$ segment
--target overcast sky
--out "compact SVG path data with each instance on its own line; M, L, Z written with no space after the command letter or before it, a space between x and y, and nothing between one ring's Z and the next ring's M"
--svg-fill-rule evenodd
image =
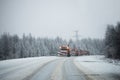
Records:
M120 0L0 0L0 34L2 34L4 32L8 32L11 34L17 34L21 37L23 33L27 34L31 33L33 36L40 37L45 37L54 38L58 36L59 36L65 39L70 39L70 38L74 39L75 32L74 31L78 30L80 35L81 35L81 38L85 38L89 37L94 38L104 38L106 28L107 24L111 24L116 25L117 22L120 21Z

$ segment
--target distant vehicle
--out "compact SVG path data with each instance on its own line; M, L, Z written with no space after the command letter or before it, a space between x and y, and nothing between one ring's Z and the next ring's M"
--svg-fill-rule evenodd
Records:
M89 55L90 55L89 51L85 50L80 50L82 49L78 50L77 48L71 50L71 55L76 56Z
M69 45L64 45L59 47L60 51L58 53L59 56L66 56L70 57L70 49Z
M63 45L59 47L60 52L59 50L58 55L59 56L68 56L68 57L72 56L76 56L89 55L90 54L89 51L85 50L83 50L79 49L79 51L77 48L69 49L71 48L67 45Z

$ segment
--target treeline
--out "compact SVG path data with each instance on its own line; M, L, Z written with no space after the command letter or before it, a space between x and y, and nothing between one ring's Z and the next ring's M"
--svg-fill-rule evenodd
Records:
M104 44L104 40L96 39L91 39L91 38L79 40L79 42L78 42L71 40L68 41L64 40L63 39L58 37L54 39L46 38L34 38L34 37L30 35L32 34L27 35L23 34L22 38L18 37L18 35L10 35L9 33L5 33L0 36L0 57L1 61L2 59L6 59L23 58L27 57L44 56L48 56L57 55L57 53L59 50L59 46L63 45L67 45L69 44L71 48L75 48L75 47L79 49L86 50L90 52L90 54L94 55L97 54L103 54Z
M101 54L105 54L107 58L116 58L120 59L120 24L119 22L116 26L110 25L107 26L106 35L105 34L105 39L92 39L90 38L86 39L82 39L78 41L77 42L72 40L72 39L68 41L64 40L63 39L58 37L54 39L46 38L34 38L31 34L27 35L23 34L22 38L18 37L18 35L10 35L9 33L5 33L0 36L0 60L5 59L23 58L28 57L42 56L46 56L57 55L57 53L59 50L59 46L64 45L65 45L69 44L71 48L73 48L77 47L78 49L85 50L89 51L91 55Z
M104 47L105 49L104 40L102 39L93 39L89 38L85 38L83 39L82 39L77 42L75 40L75 42L71 40L69 42L71 47L73 48L77 47L79 49L89 51L91 55L99 55L104 54Z
M7 33L3 33L5 34L1 35L0 40L0 59L6 59L21 58L29 57L40 56L45 56L56 55L59 48L58 47L63 44L66 44L66 41L61 39L62 38L57 37L56 39L40 38L37 38L37 39L31 36L31 34L27 35L26 37L25 33L22 38L20 38L16 35L14 35L12 36Z
M105 39L105 53L106 57L111 58L119 58L120 60L120 24L119 22L116 26L112 25L108 25L106 32Z

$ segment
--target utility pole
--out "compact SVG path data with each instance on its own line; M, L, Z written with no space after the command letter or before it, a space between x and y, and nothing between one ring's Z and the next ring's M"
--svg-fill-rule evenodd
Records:
M76 42L80 41L79 40L78 35L78 31L75 31Z
M79 37L78 30L76 30L75 33L76 43L76 47L80 49L79 42Z

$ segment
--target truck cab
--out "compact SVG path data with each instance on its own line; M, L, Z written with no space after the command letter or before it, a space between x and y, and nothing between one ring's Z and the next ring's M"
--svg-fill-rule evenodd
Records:
M60 52L59 50L58 55L60 56L68 56L69 58L70 54L70 47L67 45L63 45L59 47Z

